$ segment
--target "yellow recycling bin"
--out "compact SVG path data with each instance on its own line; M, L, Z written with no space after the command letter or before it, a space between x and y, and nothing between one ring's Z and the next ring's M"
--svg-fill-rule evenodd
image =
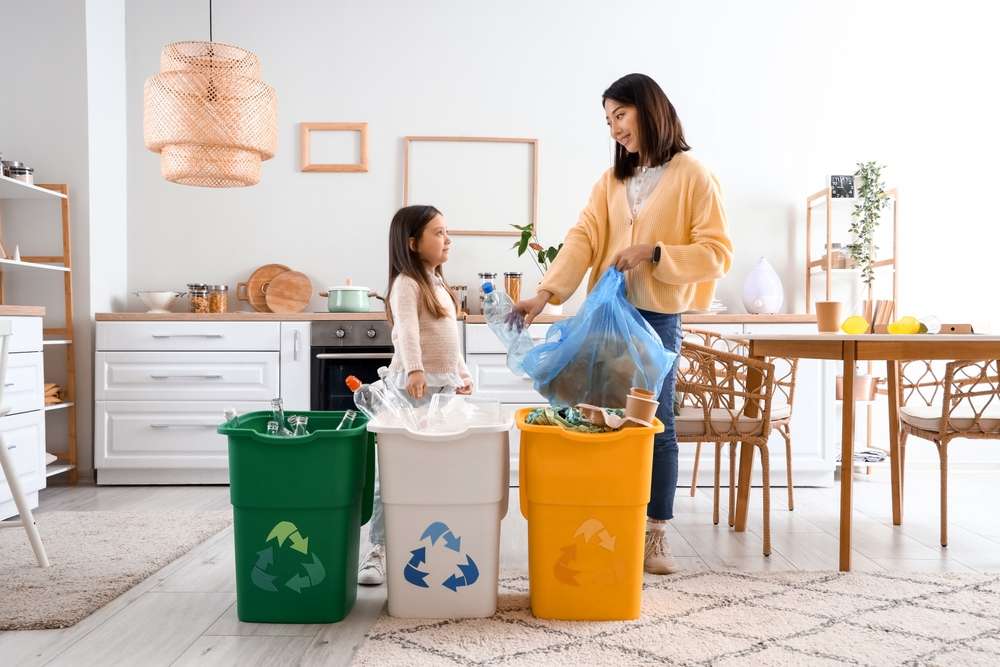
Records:
M626 620L640 618L646 512L650 494L654 434L664 431L658 419L652 427L637 427L601 434L578 433L555 426L526 424L524 419L531 409L518 410L515 420L521 433L519 462L520 506L529 528L529 576L532 613L538 618L569 620Z

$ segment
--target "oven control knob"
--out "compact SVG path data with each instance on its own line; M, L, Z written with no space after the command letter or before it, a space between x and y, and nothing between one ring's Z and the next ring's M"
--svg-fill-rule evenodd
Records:
M338 328L335 332L335 336L339 339L343 339L346 335L346 331L342 328Z
M377 333L375 329L373 328L369 328L366 333L368 338L370 339L374 339L376 337Z

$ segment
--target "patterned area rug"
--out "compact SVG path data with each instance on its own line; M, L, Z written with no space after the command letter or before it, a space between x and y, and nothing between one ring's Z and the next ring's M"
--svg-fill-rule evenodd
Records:
M39 568L24 531L19 528L0 529L0 630L45 629L71 626L233 522L231 511L196 512L187 511L135 512L84 511L80 512L53 511L34 515L51 564L47 569Z
M405 620L382 616L369 632L355 659L355 664L385 667L397 665L631 665L654 664L687 665L1000 665L1000 575L893 574L810 572L751 574L728 571L691 571L675 577L647 577L641 619L633 622L571 622L538 620L530 614L527 577L521 574L502 577L499 610L493 618L470 620Z

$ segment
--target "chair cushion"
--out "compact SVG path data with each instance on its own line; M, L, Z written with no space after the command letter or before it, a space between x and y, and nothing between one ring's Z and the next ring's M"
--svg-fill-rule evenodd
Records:
M919 404L921 405L905 406L900 409L900 420L925 431L939 431L942 408L939 404L931 405ZM973 414L967 405L962 405L951 415L950 424L953 429L960 430L967 430L973 427ZM1000 431L1000 404L995 403L988 407L984 413L981 422L983 428L988 431Z
M704 435L706 431L705 416L704 411L701 407L683 406L680 410L680 414L675 417L675 429L678 436L691 436ZM713 428L711 432L727 433L731 431L733 427L732 419L728 410L721 408L711 409L711 416ZM741 434L751 433L760 429L761 419L753 419L740 415L736 427L737 432ZM790 407L786 404L772 407L772 419L774 420L786 417L792 413Z

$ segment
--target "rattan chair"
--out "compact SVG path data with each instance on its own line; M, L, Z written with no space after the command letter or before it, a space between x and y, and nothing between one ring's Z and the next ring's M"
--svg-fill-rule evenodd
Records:
M774 364L687 341L683 341L678 361L677 389L679 400L678 413L675 417L675 428L678 442L715 442L715 475L713 521L719 523L720 457L722 444L729 443L731 460L735 457L736 442L749 443L760 452L763 480L763 549L765 555L770 555L770 489L768 440L771 428L772 399L774 392ZM747 388L746 378L751 370L761 375L760 388L751 392ZM732 504L735 466L731 465L730 526L733 518Z
M901 364L900 377L901 406L900 411L900 494L905 487L905 450L908 436L912 435L934 443L938 450L940 465L940 541L942 546L947 546L947 488L948 466L947 448L950 441L957 438L974 439L1000 439L1000 361L999 360L953 361L944 365L943 378L938 367L931 361L912 361Z
M785 357L770 357L766 360L775 365L774 385L775 393L772 407L771 426L781 435L785 442L787 494L789 511L794 511L794 495L793 472L791 446L792 442L790 425L795 394L798 359ZM723 337L719 332L689 327L683 327L683 340L744 356L749 355L749 346L745 342ZM694 496L696 491L702 443L697 441L689 495ZM735 456L735 445L731 445L730 453L730 526L733 522L735 497L732 492L735 475L733 468ZM718 473L714 484L719 486Z

